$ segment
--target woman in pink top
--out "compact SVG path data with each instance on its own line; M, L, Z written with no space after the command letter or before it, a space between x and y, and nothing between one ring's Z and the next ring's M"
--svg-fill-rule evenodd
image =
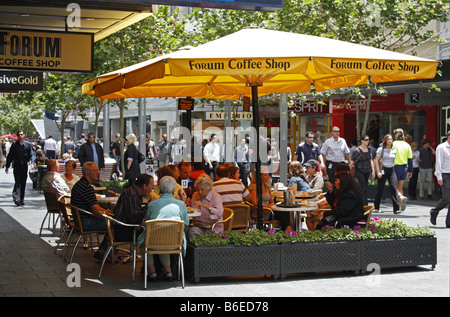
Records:
M223 211L223 206L221 196L212 190L213 183L211 179L208 175L200 175L197 179L194 186L197 190L192 197L191 203L192 207L198 207L202 215L193 219L193 226L189 226L187 233L188 239L192 239L193 237L209 233L211 232L211 228L213 224L222 219ZM214 231L216 233L223 233L224 227L222 223L215 226Z

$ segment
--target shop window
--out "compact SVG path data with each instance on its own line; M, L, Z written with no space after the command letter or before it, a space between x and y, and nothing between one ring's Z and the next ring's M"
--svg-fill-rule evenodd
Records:
M417 111L397 112L393 112L381 113L377 114L378 120L378 143L382 140L383 136L387 134L393 134L394 129L400 128L404 130L405 134L411 136L413 141L420 143L423 137L426 133L426 119L425 110L415 110ZM433 124L432 122L427 124Z

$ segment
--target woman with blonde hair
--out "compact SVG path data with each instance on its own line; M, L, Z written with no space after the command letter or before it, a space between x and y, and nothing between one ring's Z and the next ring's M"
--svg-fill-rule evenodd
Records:
M126 150L124 154L124 159L126 163L125 166L125 179L128 179L129 185L135 184L136 179L140 174L140 167L138 162L138 158L139 152L137 148L138 143L137 142L137 138L134 134L130 134L126 137L126 141L128 145Z

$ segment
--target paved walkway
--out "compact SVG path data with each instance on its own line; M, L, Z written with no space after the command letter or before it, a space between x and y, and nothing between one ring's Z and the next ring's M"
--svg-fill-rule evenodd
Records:
M12 172L7 176L2 168L0 174L0 296L77 297L81 296L98 297L189 297L191 301L219 297L251 297L256 298L273 297L284 298L296 296L308 297L331 296L357 297L361 296L404 297L449 297L449 240L450 229L445 228L445 210L438 216L437 225L433 227L429 221L429 209L436 201L417 201L410 203L404 213L394 216L388 203L381 206L385 213L378 214L382 218L397 218L412 226L421 225L428 225L437 233L438 251L438 264L433 272L429 266L382 270L381 275L374 281L374 276L368 275L355 276L348 272L339 272L316 274L289 274L285 280L275 282L260 276L252 277L216 278L202 279L198 286L187 280L185 289L181 289L181 282L177 281L170 283L162 281L148 284L148 289L143 291L143 277L139 273L142 264L138 261L136 283L131 282L132 263L106 264L100 282L97 278L100 263L93 259L91 251L78 248L73 261L80 266L80 286L69 284L76 281L73 277L77 271L67 268L67 264L60 256L53 254L56 239L49 230L44 230L42 237L38 235L40 226L46 211L43 194L32 189L31 183L28 179L25 201L26 205L19 207L14 205L11 196L13 181ZM175 310L181 308L176 305Z

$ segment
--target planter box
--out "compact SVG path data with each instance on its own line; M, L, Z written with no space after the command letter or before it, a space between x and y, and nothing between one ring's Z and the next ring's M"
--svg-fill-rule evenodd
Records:
M188 245L186 260L186 276L194 279L195 283L199 282L201 277L217 277L251 275L271 275L283 278L289 273L303 273L333 271L345 271L366 272L368 265L373 263L378 264L380 268L407 267L422 265L430 265L435 268L437 261L437 240L433 237L415 237L407 238L333 242L318 242L282 244L278 245L244 246L229 245L219 246L196 246Z
M385 239L375 240L368 240L360 241L361 245L361 268L362 272L366 271L368 265L372 263L378 264L380 268L399 267L408 267L420 265L431 265L433 270L435 268L437 261L437 241L435 237L416 237L412 238Z
M278 276L280 273L280 245L270 245L252 246L237 246L233 245L217 246L196 246L188 245L186 257L186 276L194 278L195 283L198 283L202 277L217 277L232 276L255 275L271 275Z
M341 242L314 242L308 243L286 244L280 245L281 251L281 277L284 278L286 273L324 272L325 271L342 271L353 270L358 273L361 267L360 258L360 241L343 241Z

